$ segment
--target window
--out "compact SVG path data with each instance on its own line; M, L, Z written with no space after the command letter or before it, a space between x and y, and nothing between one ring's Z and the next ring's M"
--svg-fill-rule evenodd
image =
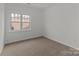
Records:
M30 23L29 16L27 15L22 15L22 30L25 31L27 30L25 29L29 30L30 28Z
M28 15L23 15L19 14L11 13L10 26L10 30L13 31L22 31L20 30L25 31L30 30L30 20Z

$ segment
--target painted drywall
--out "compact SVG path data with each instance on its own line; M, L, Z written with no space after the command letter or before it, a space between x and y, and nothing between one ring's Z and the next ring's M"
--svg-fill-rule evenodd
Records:
M6 26L5 31L5 44L8 43L15 42L16 41L23 40L35 37L41 36L42 34L42 15L43 11L40 9L31 7L31 6L24 4L22 4L18 3L20 4L12 3L14 4L5 4L5 13L6 17L4 18L6 18L5 25L6 23L5 28ZM17 13L29 15L31 20L31 30L26 32L26 31L10 32L9 31L9 26L10 14L13 13Z
M44 29L45 27L44 36L45 36L51 39L62 43L69 46L79 49L79 4L54 4L53 6L45 11L45 17L44 22L45 20L44 24L45 22Z
M0 3L0 55L2 51L4 46L4 4Z
M78 37L79 33L79 4L53 4L51 8L50 7L45 10L42 10L37 8L31 7L27 5L23 4L5 4L5 17L6 15L5 20L6 20L5 23L5 43L9 43L17 41L26 39L35 37L44 35L45 36L53 40L55 40L64 44L78 49L79 47L79 35ZM31 29L33 30L29 31L25 32L26 31L22 32L23 31L15 32L9 32L9 19L10 13L18 13L30 15L32 21L31 26L32 24Z

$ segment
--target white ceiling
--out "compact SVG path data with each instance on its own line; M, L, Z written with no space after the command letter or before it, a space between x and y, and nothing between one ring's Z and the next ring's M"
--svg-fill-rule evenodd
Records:
M26 3L29 5L33 7L40 8L47 8L51 6L53 4L51 3Z
M6 3L8 6L9 4L12 5L17 6L15 5L19 6L23 5L24 6L28 6L37 8L41 8L44 9L52 6L54 4L52 3Z

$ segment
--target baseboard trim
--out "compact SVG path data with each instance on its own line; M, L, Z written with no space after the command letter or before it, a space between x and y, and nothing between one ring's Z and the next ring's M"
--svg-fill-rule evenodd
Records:
M41 37L54 41L58 43L66 46L76 50L79 50L79 48L75 48L62 43L63 42L60 42L56 40L54 40L48 37L44 36L40 36L32 38L22 40L9 43L5 44L6 45L4 46L9 45L22 42L34 39L41 38ZM55 39L55 38L54 37L54 39Z
M46 37L48 36L42 36L45 37L47 39L52 40L58 43L66 46L79 51L79 48L75 48L67 45L63 43L56 40L54 40L50 38ZM55 39L55 38L54 37L54 39Z
M31 38L22 40L9 43L6 43L5 46L13 44L22 42L30 40L40 38L45 36L39 36L37 37Z

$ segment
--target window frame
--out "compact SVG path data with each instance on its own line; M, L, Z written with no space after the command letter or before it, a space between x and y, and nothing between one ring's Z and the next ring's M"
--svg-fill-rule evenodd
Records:
M13 30L11 29L11 22L12 22L12 18L11 15L12 13L10 14L10 20L9 21L10 26L9 26L10 28L9 29L10 31L9 32L19 32L19 31L22 31L23 32L23 31L30 31L31 30L31 19L30 19L30 16L28 15L27 16L29 16L29 19L28 20L30 21L28 22L29 24L27 29L23 29L23 23L25 23L25 22L22 22L23 19L22 17L24 14L19 14L20 15L20 22L19 23L20 23L20 29L19 30ZM13 13L14 15L19 13ZM27 22L26 22L27 23Z

